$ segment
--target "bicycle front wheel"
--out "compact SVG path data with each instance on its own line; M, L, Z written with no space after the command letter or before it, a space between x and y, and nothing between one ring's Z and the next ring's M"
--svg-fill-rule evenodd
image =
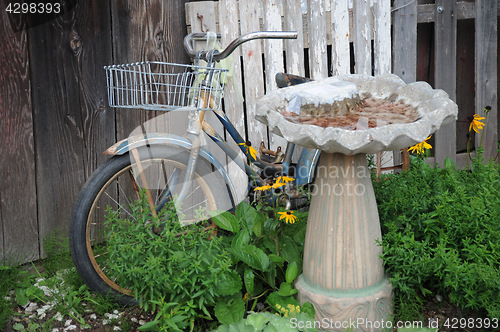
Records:
M132 291L117 283L118 276L108 268L109 260L107 241L111 235L110 228L106 226L106 219L110 211L118 212L121 218L134 219L134 214L130 206L141 197L141 192L146 191L153 206L158 206L162 200L173 199L182 187L190 151L170 146L159 147L155 146L137 150L140 162L136 162L132 155L127 154L113 157L95 171L84 186L76 202L72 215L70 230L70 247L73 259L78 272L87 285L92 289L101 293L114 296L119 302L126 305L138 303L132 296ZM180 222L188 224L207 219L210 211L232 209L234 205L232 196L223 178L208 161L199 157L193 179L189 184L189 193L176 212Z

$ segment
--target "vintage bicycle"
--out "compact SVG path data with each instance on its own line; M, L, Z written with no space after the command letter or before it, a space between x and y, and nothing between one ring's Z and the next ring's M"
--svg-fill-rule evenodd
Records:
M270 204L282 204L289 209L296 209L308 203L307 195L296 189L311 182L320 152L313 149L303 149L296 164L291 164L295 145L288 142L284 153L269 151L263 145L260 149L261 156L255 154L250 142L246 142L221 109L226 70L215 65L227 57L241 44L256 39L290 39L298 37L296 32L254 32L236 38L221 52L214 49L194 52L193 41L207 39L206 33L194 33L186 36L184 44L187 52L194 60L194 66L153 61L106 66L109 105L113 107L167 111L184 111L189 120L185 137L162 133L147 133L122 140L111 147L104 153L112 157L91 175L79 194L71 217L70 236L70 249L78 272L90 288L105 294L111 294L124 304L135 303L130 291L116 283L116 278L107 268L108 253L106 247L106 240L110 235L105 226L107 210L117 211L124 216L131 216L130 205L144 194L153 215L174 199L180 223L186 225L206 220L213 211L233 210L237 204L234 185L222 161L218 160L200 144L200 137L204 133L249 176L249 196L254 194L253 188L264 185L278 176L294 176L294 182L277 190L268 200ZM238 145L245 158L241 157L205 120L206 111L213 112L229 135ZM303 82L307 79L281 73L276 79L280 87ZM207 64L201 67L200 60L204 60Z

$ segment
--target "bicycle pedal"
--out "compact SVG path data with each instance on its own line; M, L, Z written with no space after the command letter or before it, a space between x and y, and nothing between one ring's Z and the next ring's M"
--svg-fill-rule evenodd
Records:
M264 142L261 142L259 150L260 154L260 159L266 162L271 163L280 163L284 160L284 155L281 151L281 146L278 146L276 151L273 151L266 148Z

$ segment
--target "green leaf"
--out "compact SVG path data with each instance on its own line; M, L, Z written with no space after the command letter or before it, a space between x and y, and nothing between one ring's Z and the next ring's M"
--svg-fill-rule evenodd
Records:
M254 288L254 282L255 276L253 270L247 267L246 266L244 273L244 282L246 290L249 295L253 294Z
M148 322L137 329L137 330L142 331L158 331L158 324L160 324L160 320L156 319L149 322Z
M26 295L26 289L20 288L16 288L18 289L15 289L16 300L17 302L20 306L24 306L28 303L29 299Z
M218 295L223 296L228 295L232 295L238 292L242 289L242 283L240 275L235 271L225 271L221 276L216 282L216 290Z
M268 256L260 249L253 245L242 245L237 248L232 249L232 253L239 259L252 268L262 271L266 271L269 267L270 262Z
M268 256L271 262L276 263L281 267L282 267L284 262L286 261L285 258L282 257L275 254L269 254Z
M219 301L215 306L215 315L220 323L227 325L231 324L236 323L242 319L245 312L245 304L241 298L234 298L228 302L224 301Z
M309 302L306 302L301 305L301 311L306 314L312 319L314 319L315 315L315 309L313 305Z
M245 245L249 243L251 238L249 231L245 229L243 229L237 233L234 237L232 241L231 245L233 248L238 247L242 245Z
M286 282L290 284L294 281L298 274L298 266L296 261L292 261L292 262L288 264L285 276L286 280Z
M298 291L298 290L293 288L290 283L286 283L284 282L282 283L281 284L278 293L280 295L285 297L287 296L291 296L297 293Z
M263 229L264 221L262 218L258 220L254 223L252 230L254 234L258 237L262 236L263 232Z
M233 233L237 233L240 229L240 227L237 218L232 214L228 212L219 213L216 211L210 214L212 214L212 219L217 226L225 230L229 231Z
M281 256L285 258L286 260L290 262L294 262L294 260L298 264L302 262L302 257L301 259L302 252L296 242L289 237L287 236L282 236L280 239L280 246Z
M249 325L253 327L255 331L261 331L266 325L269 321L269 316L267 312L264 314L265 313L261 313L255 314L257 313L252 314L247 317L247 325Z
M24 329L24 325L20 323L17 323L12 326L14 330L19 331Z
M444 168L448 170L456 170L456 168L455 164L451 158L449 157L447 157L444 161Z
M258 213L256 209L247 203L243 201L238 204L238 205L236 209L235 214L238 220L241 220L246 226L249 231L251 231L258 220L262 219L262 215Z
M268 234L273 234L280 223L278 220L270 218L269 218L265 220L264 225L264 231Z

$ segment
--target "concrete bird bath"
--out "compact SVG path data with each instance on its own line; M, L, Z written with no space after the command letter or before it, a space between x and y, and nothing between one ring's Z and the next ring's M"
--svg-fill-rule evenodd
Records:
M340 331L352 328L356 331L379 331L389 326L392 313L392 287L385 275L380 257L381 247L375 242L381 239L380 223L374 194L365 154L373 154L383 150L397 150L411 146L422 141L444 124L456 119L457 107L444 91L432 89L427 83L419 82L406 85L398 76L388 75L376 77L361 75L344 75L273 91L258 101L256 117L274 132L289 141L303 146L322 150L318 165L309 213L305 244L303 272L296 283L300 302L310 301L316 309L315 319L322 329Z

